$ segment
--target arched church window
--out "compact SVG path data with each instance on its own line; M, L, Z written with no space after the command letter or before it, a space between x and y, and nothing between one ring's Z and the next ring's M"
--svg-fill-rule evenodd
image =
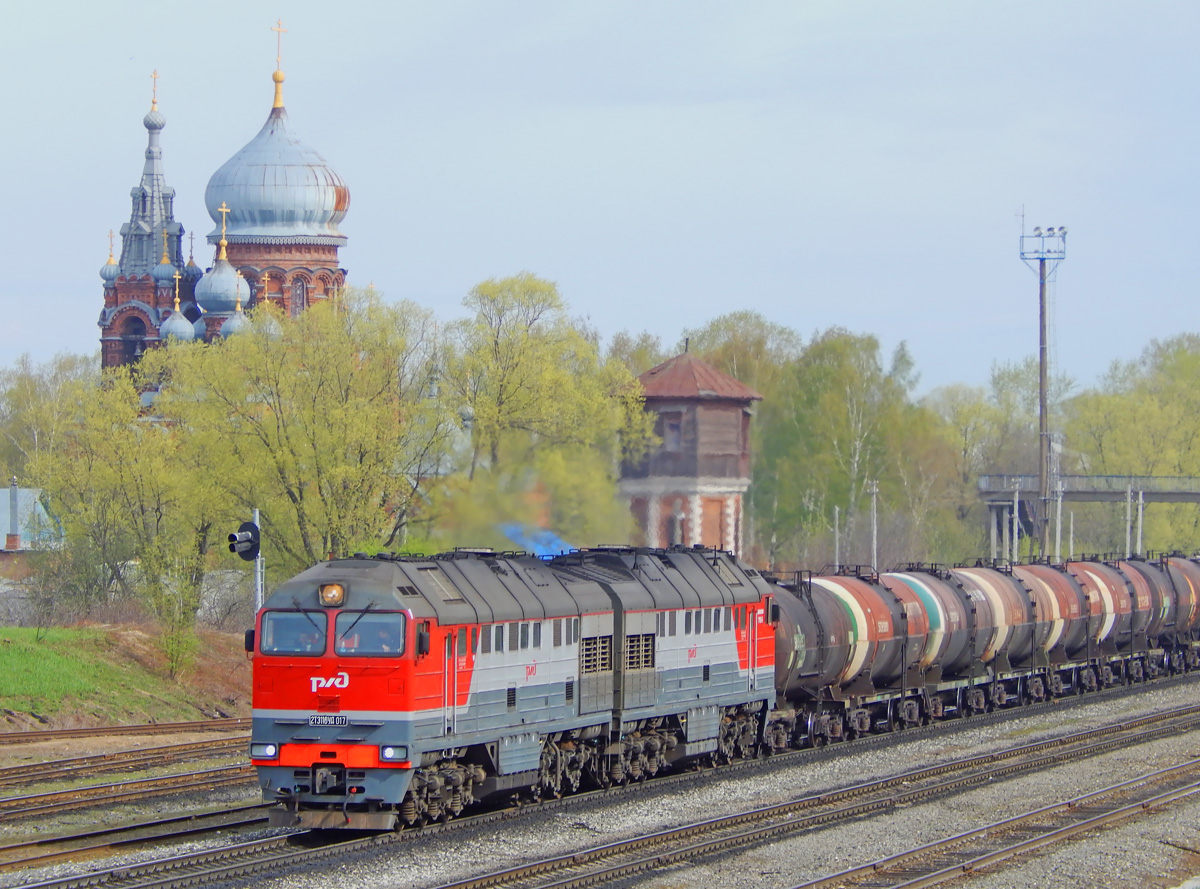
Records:
M121 328L122 354L123 363L133 363L139 360L145 349L146 324L140 317L132 316L124 321Z
M307 305L307 288L304 279L296 278L292 284L292 298L293 314L303 310Z

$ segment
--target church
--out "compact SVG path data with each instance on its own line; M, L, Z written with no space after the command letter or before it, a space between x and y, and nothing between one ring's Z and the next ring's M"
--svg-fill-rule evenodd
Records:
M151 108L142 121L149 135L141 181L131 190L131 218L120 227L120 259L115 258L111 241L108 261L101 269L105 304L99 318L102 366L108 368L135 363L146 350L170 339L207 341L235 334L249 323L244 312L267 300L291 317L316 302L336 297L344 285L347 271L339 266L338 250L347 240L338 227L347 212L350 198L346 184L318 152L304 144L290 129L283 99L284 74L278 66L273 73L274 101L262 130L210 177L205 192L206 209L214 224L207 241L217 250L211 267L204 271L195 262L191 241L184 261L184 227L174 217L175 191L165 181L161 135L167 121L158 109L155 90Z

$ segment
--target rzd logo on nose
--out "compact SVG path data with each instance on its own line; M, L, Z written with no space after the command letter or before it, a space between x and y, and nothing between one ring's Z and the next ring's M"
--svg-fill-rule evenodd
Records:
M348 674L344 672L340 672L334 677L327 678L318 676L310 677L311 689L314 693L319 689L332 687L341 688L348 688L349 680Z

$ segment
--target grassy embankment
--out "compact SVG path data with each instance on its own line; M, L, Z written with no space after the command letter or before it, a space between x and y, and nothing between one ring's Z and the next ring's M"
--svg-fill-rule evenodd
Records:
M0 726L0 730L185 721L209 717L249 715L249 668L238 639L229 634L203 633L194 663L178 678L170 679L151 633L135 627L96 626L76 628L51 628L39 641L33 628L0 627Z

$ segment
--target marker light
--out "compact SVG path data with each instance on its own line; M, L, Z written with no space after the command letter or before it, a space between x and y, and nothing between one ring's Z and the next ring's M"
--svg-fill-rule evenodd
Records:
M332 583L319 585L319 600L322 605L326 607L336 607L342 605L345 599L345 589L341 584Z
M406 746L384 746L380 748L380 759L387 761L407 760L408 754Z
M278 746L273 743L252 743L250 749L251 758L258 759L266 759L275 758L278 754Z

